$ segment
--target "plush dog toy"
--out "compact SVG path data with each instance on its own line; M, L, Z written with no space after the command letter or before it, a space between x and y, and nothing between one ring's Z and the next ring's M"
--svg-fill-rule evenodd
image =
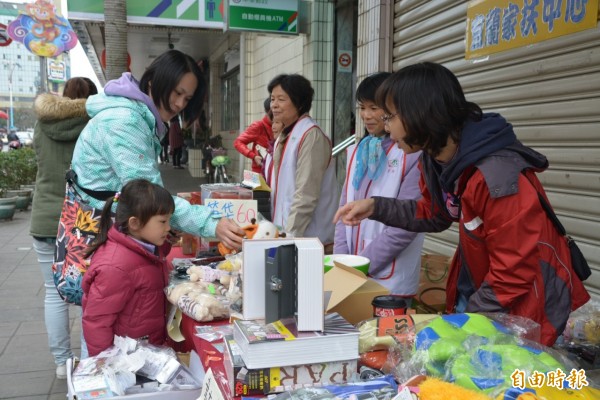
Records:
M245 232L244 238L249 239L256 239L273 238L284 237L284 234L280 234L276 226L271 222L267 220L263 220L257 223L256 219L252 219L251 224L247 226L242 228ZM227 248L222 242L218 242L218 247L219 253L223 256L230 254L234 254L237 252L235 250Z

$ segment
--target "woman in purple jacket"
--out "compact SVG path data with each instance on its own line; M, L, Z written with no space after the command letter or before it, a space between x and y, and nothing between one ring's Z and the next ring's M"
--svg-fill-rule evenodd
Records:
M365 78L357 88L357 100L361 118L367 134L358 145L349 146L347 156L347 173L340 200L340 208L349 202L376 196L393 197L399 199L420 199L418 160L420 153L407 154L394 144L386 130L382 118L384 111L375 104L375 91L391 73L381 72ZM421 251L425 235L387 226L374 220L363 220L359 226L345 226L341 221L337 222L335 232L334 253L360 255L370 259L369 275L390 290L391 294L406 297L413 297L417 292L419 279Z

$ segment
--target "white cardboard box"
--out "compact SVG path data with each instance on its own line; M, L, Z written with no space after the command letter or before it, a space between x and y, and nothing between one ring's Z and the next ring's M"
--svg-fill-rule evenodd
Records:
M201 388L198 389L149 393L110 397L110 399L125 400L149 400L153 399L156 400L160 399L189 400L196 400L200 396ZM68 389L67 398L69 400L79 400L79 397L76 395L72 380L72 373L74 369L73 359L68 359L66 364L67 370L67 391Z

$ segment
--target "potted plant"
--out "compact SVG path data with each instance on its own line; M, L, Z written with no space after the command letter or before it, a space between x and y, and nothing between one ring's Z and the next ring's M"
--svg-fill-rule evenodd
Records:
M35 178L37 173L37 167L34 149L26 148L0 153L0 190L2 197L9 198L17 197L16 208L22 210L26 210L30 204L33 188L21 188L21 185L26 185L35 182Z
M0 152L0 220L12 220L16 207L17 196L10 197L6 197L6 192L13 184L14 177L8 173L9 167L9 158L7 157L5 152Z

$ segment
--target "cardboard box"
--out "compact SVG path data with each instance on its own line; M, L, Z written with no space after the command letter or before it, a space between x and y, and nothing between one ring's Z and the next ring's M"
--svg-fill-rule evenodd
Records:
M334 267L324 274L324 288L325 294L329 299L326 312L336 312L343 316L349 323L354 324L373 317L373 308L371 304L373 298L382 295L389 295L389 290L374 280L366 277L363 273L353 268L334 261Z
M167 399L182 400L197 400L201 393L201 388L197 389L172 391L166 392L156 392L152 393L134 394L123 396L119 396L107 397L111 399L126 400L155 400L169 398ZM75 366L72 359L68 359L66 364L67 370L67 400L74 400L100 398L107 398L106 394L103 395L101 387L99 391L89 390L86 396L79 396L75 391L73 384L73 378L72 373L75 368Z
M416 298L418 303L417 307L419 311L433 313L445 310L446 302L446 286L448 278L450 266L453 258L444 255L432 254L424 254L421 259L421 266L419 286ZM419 306L424 308L420 311Z

